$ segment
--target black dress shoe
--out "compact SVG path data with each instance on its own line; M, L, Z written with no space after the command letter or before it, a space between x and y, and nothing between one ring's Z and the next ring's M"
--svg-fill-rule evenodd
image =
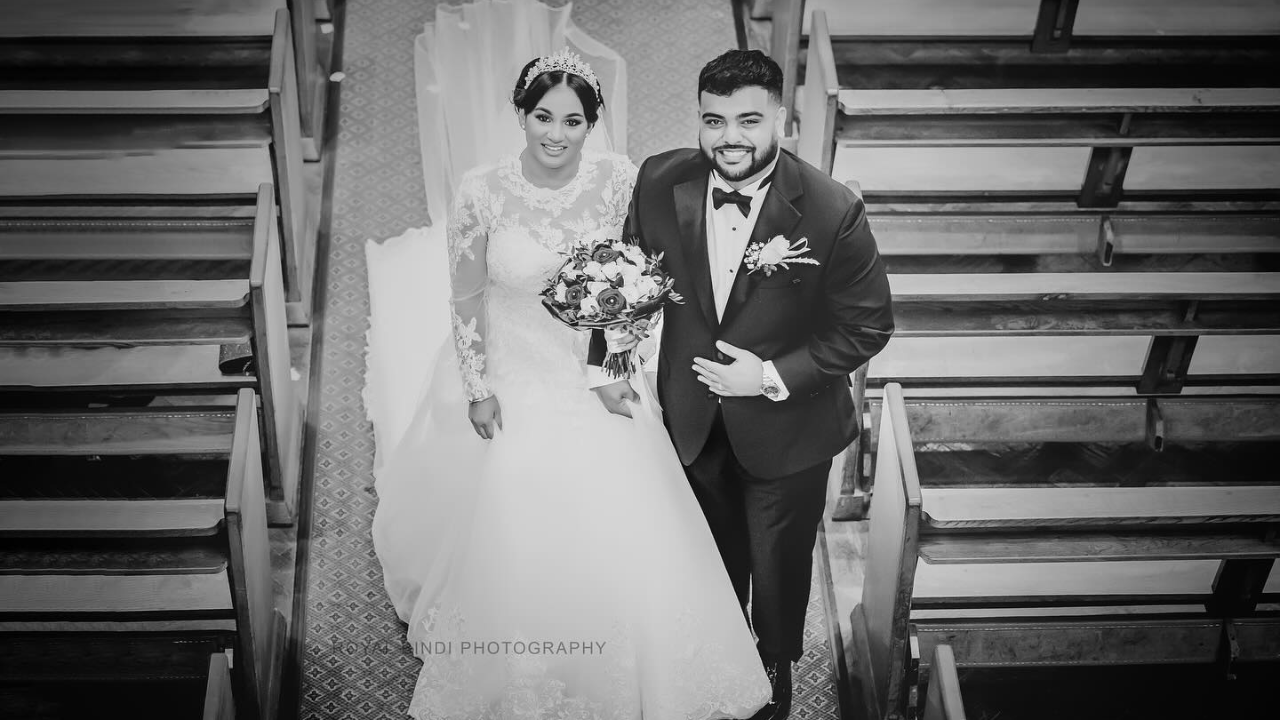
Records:
M764 667L772 688L772 699L751 718L751 720L786 720L791 709L792 697L791 662L786 660L765 661Z

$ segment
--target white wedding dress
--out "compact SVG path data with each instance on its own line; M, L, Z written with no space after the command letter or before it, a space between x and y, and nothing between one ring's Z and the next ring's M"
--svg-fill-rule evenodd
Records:
M636 171L626 156L587 150L574 181L559 190L537 188L525 179L517 155L465 174L455 196L448 227L454 337L435 357L436 368L401 440L385 455L375 484L380 499L372 532L387 591L423 664L408 713L419 720L694 720L749 717L769 699L770 687L715 545L648 392L635 420L610 415L586 385L587 336L555 321L541 305L539 292L571 243L620 235ZM480 440L467 419L467 403L493 393L500 402L503 424L493 441Z

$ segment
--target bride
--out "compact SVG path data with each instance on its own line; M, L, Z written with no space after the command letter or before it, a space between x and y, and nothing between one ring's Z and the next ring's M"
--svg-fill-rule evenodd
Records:
M586 385L587 336L558 324L541 305L538 294L570 245L619 236L637 170L623 155L582 149L603 108L599 83L589 66L568 51L529 62L516 80L513 100L526 143L523 151L467 173L459 183L447 225L453 340L440 350L428 388L407 429L378 474L373 537L387 592L423 665L408 712L417 719L693 720L749 717L770 699L770 686L718 551L643 382L642 407L631 420L607 412Z

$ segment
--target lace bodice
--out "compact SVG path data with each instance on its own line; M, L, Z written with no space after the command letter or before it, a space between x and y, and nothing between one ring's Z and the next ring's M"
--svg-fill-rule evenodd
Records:
M566 358L551 356L556 352L578 352L564 347L552 348L530 336L521 344L517 335L547 331L551 318L542 307L538 295L551 273L564 261L560 253L577 243L620 237L637 171L625 156L584 150L578 172L570 183L559 189L538 188L524 177L518 155L505 156L495 165L472 169L462 178L449 218L447 233L450 267L453 335L467 400L478 401L495 393L490 381L495 340L495 322L503 328L503 340L525 345L523 352L544 354L548 371L563 365ZM528 364L538 364L533 356L527 358Z

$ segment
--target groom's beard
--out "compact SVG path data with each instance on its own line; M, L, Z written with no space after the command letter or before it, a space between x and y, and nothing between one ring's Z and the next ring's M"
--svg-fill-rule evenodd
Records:
M709 160L724 179L733 182L747 179L767 168L774 159L778 153L779 143L776 135L771 135L771 142L762 148L743 145L722 145L709 150L703 147L704 156ZM718 151L733 149L745 150L751 153L751 162L744 168L727 168L721 164Z

